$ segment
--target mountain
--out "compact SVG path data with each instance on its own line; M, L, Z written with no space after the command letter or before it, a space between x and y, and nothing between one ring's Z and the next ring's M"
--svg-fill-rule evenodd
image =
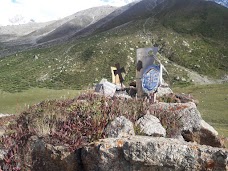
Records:
M106 16L112 12L116 9L116 7L108 6L99 6L101 7L96 7L81 11L69 16L59 20L55 21L48 22L42 23L30 23L17 26L13 25L9 26L0 27L0 36L1 34L0 42L2 42L4 51L1 52L1 47L0 50L0 56L11 53L35 46L39 44L46 43L52 41L62 41L70 37L77 32L82 29L96 22L102 18Z
M135 68L136 48L150 47L156 44L160 47L158 56L169 72L168 80L174 84L183 85L194 84L198 79L201 84L206 78L217 79L227 78L228 68L228 51L227 47L228 37L228 9L213 2L197 0L165 0L161 1L151 0L143 0L124 7L111 10L91 24L89 17L91 14L84 14L89 18L82 18L85 22L85 27L79 27L75 21L72 28L67 24L61 33L61 26L65 26L64 23L60 26L47 32L38 30L22 37L24 38L39 35L38 40L32 48L27 50L20 47L23 51L0 59L0 89L7 91L18 91L34 87L64 88L79 89L84 88L98 82L103 78L111 79L110 67L119 62L121 66L124 66L126 71L125 84L135 79ZM0 43L0 48L6 44ZM18 45L9 49L18 48ZM64 34L69 29L69 34Z
M45 27L55 21L51 21L49 22L40 23L32 22L24 24L16 25L0 26L0 33L1 37L0 38L0 42L6 42L8 41L17 39L19 37L27 35L34 31L35 31L41 28Z
M228 8L228 0L210 0L213 1L224 6Z
M98 29L99 31L103 31L108 30L112 28L114 28L118 26L129 22L135 20L142 18L148 17L154 13L154 10L152 10L160 4L162 4L166 1L164 0L142 0L144 1L139 1L138 3L134 5L130 8L114 18L114 19L108 22L107 22Z
M70 16L57 21L48 27L36 31L36 32L29 34L32 35L37 35L37 33L41 32L45 32L44 36L38 38L37 43L41 43L50 41L61 38L62 39L66 37L70 37L74 34L78 32L80 30L98 21L106 16L116 10L116 7L108 6L102 6L100 7L96 7L85 10L78 12L77 13Z

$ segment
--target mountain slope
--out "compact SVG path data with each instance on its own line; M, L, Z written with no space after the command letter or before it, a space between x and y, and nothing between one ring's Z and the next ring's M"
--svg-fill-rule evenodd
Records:
M116 9L116 7L108 6L99 6L101 7L96 7L81 11L69 16L59 20L45 23L43 25L39 24L36 29L33 29L31 24L26 24L22 26L16 27L17 26L12 26L0 27L0 42L4 43L1 48L5 50L0 50L0 56L4 56L8 54L28 48L32 48L35 46L41 45L43 43L47 43L50 41L62 42L67 39L80 30L108 15ZM23 32L20 34L14 34L19 32ZM13 32L11 28L14 28ZM27 30L27 35L26 33Z
M137 3L130 8L119 15L115 17L115 18L101 26L98 30L99 31L103 31L111 29L123 24L127 23L131 21L139 19L146 18L151 15L154 14L154 8L155 8L160 4L164 4L165 0L144 0Z
M189 1L180 1L170 8L166 13L161 13L158 17L162 19L160 20L166 28L171 28L179 33L191 35L193 37L199 37L204 40L203 44L205 45L208 44L208 46L203 47L197 42L192 42L194 48L190 54L186 54L186 51L183 51L179 57L169 57L174 61L179 61L178 63L183 66L188 67L192 67L195 65L204 66L204 63L213 62L214 64L212 68L209 67L199 68L195 70L202 73L211 72L217 68L222 68L227 71L227 67L228 61L227 56L228 52L227 48L228 34L228 11L227 9L209 2L197 1L191 0ZM176 48L177 50L181 51L180 49ZM193 61L196 60L197 64Z
M52 22L37 23L33 22L25 24L17 25L1 26L0 27L0 40L1 42L8 41L11 39L14 39L20 36L23 36L29 34L34 31L46 26L49 25L55 21L50 21ZM9 39L3 38L4 36L5 38L8 34Z
M223 34L228 31L228 16L227 9L213 3L209 2L191 0L185 1L177 0L173 5L168 9L160 13L158 17L166 27L170 27L176 31L185 33L190 34L200 34L203 36L213 38L222 41L227 41L228 39L227 34Z
M139 1L135 1L131 3L122 7L120 7L105 17L83 29L76 33L72 38L73 39L80 37L84 37L92 34L96 32L102 32L97 30L102 27L111 21L112 23L113 21L116 17L117 17L121 15L125 12L127 11Z
M0 35L4 35L9 34L16 35L20 36L28 34L34 31L39 29L44 26L50 24L48 23L38 23L32 22L32 23L17 25L0 26Z
M37 42L38 43L48 42L48 41L66 37L70 37L77 32L82 29L94 23L103 18L114 11L117 8L110 6L100 6L102 7L97 7L91 8L87 10L81 11L67 18L70 18L68 19L63 19L65 22L58 26L59 27L54 26L55 29L43 37L39 38Z
M135 70L136 48L152 47L155 43L159 45L159 52L158 56L163 62L169 73L169 80L175 84L190 84L194 82L189 75L188 71L174 64L178 64L203 75L214 78L219 78L226 77L228 72L228 65L227 34L228 22L227 24L228 9L214 3L210 2L194 0L173 0L165 1L157 6L147 10L147 6L141 4L149 2L154 3L154 1L144 0L134 5L120 14L122 20L118 22L119 16L115 16L109 20L100 24L98 28L94 30L92 35L50 47L35 49L25 52L18 53L12 56L4 58L0 60L0 89L7 91L16 91L25 89L36 86L54 88L65 88L80 89L98 82L104 77L111 79L110 66L115 65L118 61L127 71L125 84L130 81L135 79ZM134 10L140 17L130 15Z

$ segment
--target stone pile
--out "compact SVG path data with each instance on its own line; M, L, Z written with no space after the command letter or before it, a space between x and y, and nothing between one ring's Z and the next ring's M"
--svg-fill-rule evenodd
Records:
M203 120L194 102L190 101L185 103L167 103L161 102L150 105L154 113L149 113L149 108L147 114L143 115L134 123L129 120L125 117L120 115L107 125L105 131L106 139L101 139L85 146L73 152L68 149L65 145L54 146L46 143L42 137L32 136L27 143L21 150L25 160L31 162L29 168L34 171L76 171L92 171L96 170L103 171L165 171L174 171L178 170L193 171L205 170L222 171L228 170L228 149L223 148L223 143L219 137L217 131L211 126ZM161 117L164 113L168 116L175 115L179 120L182 123L171 137L167 138L167 131L170 125L162 125ZM0 163L2 165L6 151L0 150Z

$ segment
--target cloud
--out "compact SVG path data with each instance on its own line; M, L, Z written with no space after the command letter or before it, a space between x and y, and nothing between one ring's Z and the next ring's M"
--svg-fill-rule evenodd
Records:
M134 1L132 0L0 0L0 25L4 25L11 24L13 23L9 21L16 21L20 19L22 20L20 21L26 22L32 19L36 21L37 22L43 22L58 19L72 14L77 12L78 11L90 8L96 6L107 5L118 6L122 6L127 4L128 3ZM16 17L17 20L13 19Z

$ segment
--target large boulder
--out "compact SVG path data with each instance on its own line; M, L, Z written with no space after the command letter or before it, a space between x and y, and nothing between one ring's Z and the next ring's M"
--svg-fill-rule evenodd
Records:
M166 131L162 125L161 126L160 120L156 117L152 115L148 114L145 115L137 120L136 125L137 128L138 126L140 130L138 131L144 135L160 137L165 137L166 135Z
M105 130L105 133L107 137L111 138L124 137L131 136L135 135L133 123L125 117L124 116L120 116L120 117L115 118L112 122L108 124Z
M124 141L121 139L117 138L109 138L107 139L99 140L98 142L92 143L89 145L82 148L81 153L81 160L83 164L83 167L84 171L115 171L117 170L122 171L127 170L124 168L129 166L129 162L124 159L123 154L123 149L122 149Z
M26 145L20 150L21 154L21 160L22 158L21 164L22 170L44 171L73 171L78 170L78 171L82 170L82 168L80 162L80 151L76 150L78 151L73 152L69 150L70 149L63 145L58 146L54 146L45 142L44 139L36 136L32 136L28 141Z
M169 121L177 122L175 124L175 125L179 124L177 128L173 134L171 138L175 138L181 135L182 131L188 130L191 132L200 130L201 126L200 122L202 119L200 113L197 109L195 104L191 102L189 103L167 103L162 102L154 104L153 103L150 107L154 112L155 116L157 116L160 120L162 124L167 124L166 127L170 127Z
M186 130L182 132L182 135L186 141L194 141L199 143L200 144L209 145L213 147L224 147L224 143L223 142L218 136L218 132L210 125L203 120L200 121L201 127L199 131L193 131L193 132Z
M127 171L172 171L183 170L188 171L209 170L220 171L228 169L228 150L220 148L215 148L208 146L204 146L193 143L182 142L176 139L169 139L161 137L134 136L130 138L110 138L106 139L93 143L88 146L83 147L81 154L81 158L83 163L83 167L85 171L92 171L96 170L103 171L111 170L116 171L116 170Z
M191 102L185 103L165 103L161 102L156 104L151 105L151 107L154 111L156 116L160 116L158 118L162 120L162 119L170 117L169 119L172 120L172 117L177 119L176 122L180 123L175 131L171 137L172 138L179 138L182 136L187 141L196 142L200 144L209 145L215 147L223 147L223 144L218 136L217 131L202 119L200 113L197 108L195 103ZM169 127L169 125L166 126Z

